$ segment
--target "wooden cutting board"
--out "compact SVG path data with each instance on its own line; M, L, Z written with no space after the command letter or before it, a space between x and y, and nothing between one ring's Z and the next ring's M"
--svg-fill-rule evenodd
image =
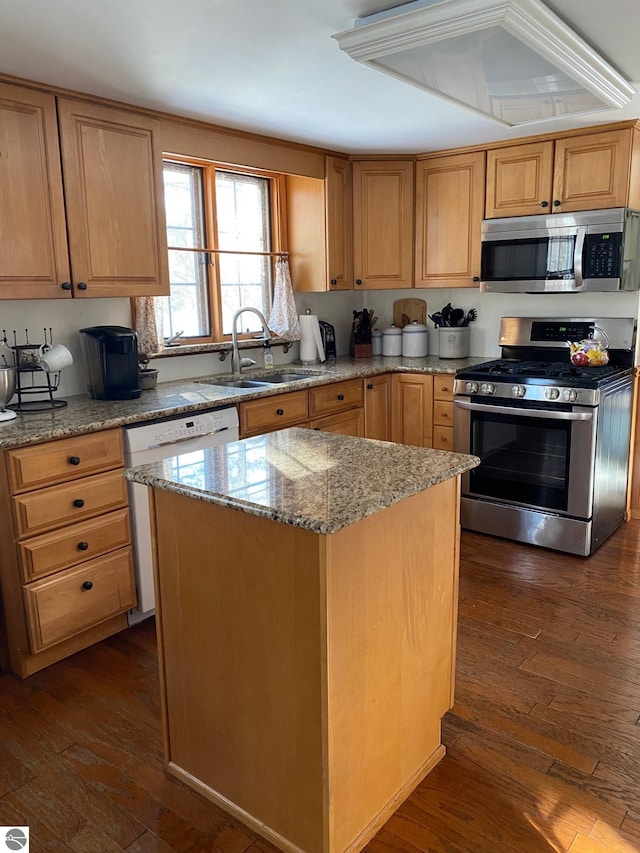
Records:
M426 324L427 310L426 300L415 298L395 300L393 307L393 322L396 326L403 327L409 323L416 321L422 324Z

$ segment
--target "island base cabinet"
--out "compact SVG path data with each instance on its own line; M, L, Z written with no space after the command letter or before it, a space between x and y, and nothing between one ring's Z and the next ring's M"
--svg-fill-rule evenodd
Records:
M453 478L328 536L162 490L153 490L153 509L157 539L156 570L158 629L166 755L169 771L285 851L304 853L354 853L362 848L445 753L440 741L440 718L452 705L457 611L458 527L459 478Z

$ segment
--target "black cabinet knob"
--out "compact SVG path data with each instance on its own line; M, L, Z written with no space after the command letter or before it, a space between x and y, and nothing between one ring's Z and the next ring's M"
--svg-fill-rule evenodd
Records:
M356 279L355 283L356 285L360 285L362 284L362 280L360 279Z
M77 545L77 549L81 551L85 551L89 548L89 544L85 541L79 541Z
M68 281L66 281L61 284L61 288L66 291L68 291L72 289L72 283Z
M330 280L330 284L333 286L337 285L337 279L334 278Z
M370 382L369 384L368 382L367 387L368 390L372 390L374 386Z
M80 464L80 457L73 455L75 456L70 456L68 460L69 464L76 466Z
M284 414L284 410L280 408L276 410L276 414L279 416L285 415Z
M556 200L553 201L553 205L554 207L558 207L561 205L561 201L556 199Z
M314 427L313 430L316 431L320 431L320 428L318 427Z
M93 584L91 581L87 580L82 583L82 589L87 591L92 589L93 588Z
M543 209L544 208L548 207L549 205L548 201L545 200L540 203L540 205Z
M339 401L343 401L344 400L344 396L343 394L339 394L338 393L337 398Z
M84 503L85 503L83 499L78 498L73 501L73 506L77 508L81 508L84 507Z
M475 282L479 282L480 281L480 277L476 276L474 276L472 280Z
M87 288L87 286L86 282L79 282L77 285L77 289L81 291L85 291Z

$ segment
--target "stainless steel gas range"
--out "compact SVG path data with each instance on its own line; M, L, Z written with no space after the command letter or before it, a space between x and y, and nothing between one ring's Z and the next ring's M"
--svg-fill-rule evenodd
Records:
M462 477L461 522L464 528L584 556L592 554L625 518L632 404L635 321L628 318L501 318L499 341L503 358L483 363L457 373L454 385L454 449L481 457L481 465ZM576 341L598 337L608 344L609 364L597 367L576 367L570 363L569 340Z

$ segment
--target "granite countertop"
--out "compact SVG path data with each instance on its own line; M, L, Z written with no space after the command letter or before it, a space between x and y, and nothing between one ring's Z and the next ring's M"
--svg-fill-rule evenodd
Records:
M191 411L234 405L241 401L299 390L352 378L362 378L390 372L451 373L487 359L481 358L469 358L457 360L441 359L434 355L423 358L377 357L358 359L343 356L332 362L310 366L289 363L278 365L272 372L309 372L309 379L261 388L241 389L211 383L231 378L226 374L160 383L156 389L142 391L138 399L126 401L106 401L92 400L86 395L67 397L67 407L40 413L19 413L16 419L0 423L0 449L14 447L172 416ZM243 374L244 378L257 377L266 371L250 371Z
M125 470L125 477L132 481L306 529L321 534L332 534L379 511L477 466L481 460L474 456L297 428L291 428Z

